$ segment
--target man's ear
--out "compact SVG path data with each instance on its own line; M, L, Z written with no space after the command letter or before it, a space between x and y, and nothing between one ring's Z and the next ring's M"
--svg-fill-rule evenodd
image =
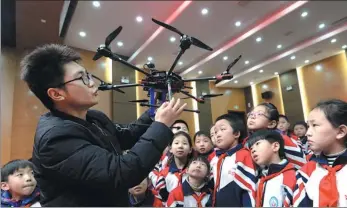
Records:
M269 121L271 122L269 123L267 128L270 129L275 129L273 128L277 127L277 122L275 120L271 120L273 121Z
M1 182L1 189L5 191L8 191L10 188L7 182Z
M65 94L63 90L62 89L54 88L49 88L47 91L48 96L53 100L56 101L61 101L65 99Z

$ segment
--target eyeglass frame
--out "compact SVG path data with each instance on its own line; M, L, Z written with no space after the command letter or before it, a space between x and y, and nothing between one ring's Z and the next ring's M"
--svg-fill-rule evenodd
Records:
M65 82L58 85L57 87L61 87L65 85L74 81L81 80L82 80L83 84L89 87L90 85L90 81L94 79L95 77L95 76L88 72L86 72L86 73L81 76L81 77L70 80ZM87 78L86 77L87 81L85 79L84 81L85 74Z
M261 112L257 111L259 112L252 112L254 111L250 112L247 114L247 118L248 118L252 115L254 115L254 113L258 113L253 117L257 118L259 116L257 115L261 115L268 119L270 119L270 116L266 115L265 113Z

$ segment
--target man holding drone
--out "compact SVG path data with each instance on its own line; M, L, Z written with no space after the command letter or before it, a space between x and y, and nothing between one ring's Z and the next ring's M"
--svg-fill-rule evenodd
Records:
M128 189L140 183L152 170L160 158L163 151L169 143L173 136L169 127L177 120L186 105L174 100L164 103L157 111L153 120L146 112L135 122L126 126L114 124L106 115L101 112L89 109L98 103L98 87L94 84L93 75L89 74L79 63L80 57L74 50L65 46L50 44L37 48L23 59L21 64L22 70L22 78L28 85L30 89L50 111L41 117L38 124L35 137L32 160L36 167L35 176L41 191L41 205L46 206L127 206L128 202ZM122 155L122 150L130 149L127 155Z

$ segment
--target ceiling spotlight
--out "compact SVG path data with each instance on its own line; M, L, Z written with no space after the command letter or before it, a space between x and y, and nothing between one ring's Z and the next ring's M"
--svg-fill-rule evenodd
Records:
M241 22L240 21L236 21L238 22L235 22L235 26L237 26L237 27L241 26Z
M179 60L178 65L183 65L183 63L184 62L180 61Z
M331 42L331 43L335 43L337 40L336 39L332 39Z
M234 83L237 84L238 82L238 80L235 80Z
M147 59L148 61L152 61L154 59L152 57L148 57Z
M205 8L201 10L202 15L204 15L208 14L208 10L209 9Z
M137 22L142 22L143 20L144 19L140 16L137 16L136 19Z
M255 84L252 82L250 82L250 85Z
M316 65L315 68L316 71L321 71L322 70L322 66L320 65Z
M171 42L175 42L176 38L172 36L170 39Z
M227 60L228 58L228 56L224 56L223 59L223 60Z
M202 74L202 71L200 71L197 73Z
M277 44L277 49L281 49L282 47L282 45L280 43L278 46Z
M276 72L273 74L277 75L280 73Z
M309 60L305 60L305 62L306 64L310 62Z
M45 19L41 19L42 24L43 23L46 23L46 20Z
M343 45L342 48L343 49L347 49L347 45Z
M118 40L117 44L120 48L121 47L123 46L123 42L119 41Z
M97 8L100 7L100 2L98 1L93 1L93 6Z
M248 65L249 63L248 59L247 61L246 59L245 64Z
M261 87L264 89L268 89L268 85L265 84Z
M319 29L322 29L326 26L324 25L326 24L323 23L319 24L318 28L319 26Z
M306 17L308 14L308 12L304 11L306 12L302 12L301 15L301 17Z
M86 33L82 31L80 33L79 31L79 35L82 37L85 37L86 35Z
M256 40L257 42L261 42L262 40L262 38L261 37L257 37Z
M263 70L259 70L259 73L263 73Z
M290 59L293 60L297 57L294 56L291 56Z

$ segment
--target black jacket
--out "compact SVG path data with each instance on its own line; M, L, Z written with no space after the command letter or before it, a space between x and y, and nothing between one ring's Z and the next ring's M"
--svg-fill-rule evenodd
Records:
M152 121L147 112L132 124L126 126L114 124L106 115L98 111L89 110L85 121L58 111L53 111L41 116L37 127L33 150L32 161L36 167L35 176L41 191L41 206L128 206L128 189L138 184L148 175L155 165L159 161L163 151L171 140L173 135L170 129L162 123ZM126 155L122 155L121 150L132 149Z

